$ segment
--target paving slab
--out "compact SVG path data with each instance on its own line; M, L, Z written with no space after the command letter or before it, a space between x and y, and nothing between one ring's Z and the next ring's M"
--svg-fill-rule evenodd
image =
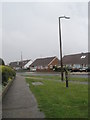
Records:
M5 118L45 118L45 117L44 113L40 111L38 107L37 102L34 96L30 90L29 87L26 82L24 77L19 75L17 75L15 80L13 81L12 85L9 89L7 93L4 97L2 103L2 117Z

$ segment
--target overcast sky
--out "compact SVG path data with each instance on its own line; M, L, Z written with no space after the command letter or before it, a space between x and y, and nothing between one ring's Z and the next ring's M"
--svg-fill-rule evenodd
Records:
M2 56L6 63L17 60L21 60L21 50L22 52L23 59L31 59L33 60L40 57L56 56L60 59L59 42L59 22L58 17L63 15L68 16L70 16L70 20L64 19L61 20L61 24L63 51L63 56L69 54L74 54L88 51L88 4L87 2L75 3L67 2L69 3L63 2L65 3L57 2L29 2L28 3L22 2L18 3L16 2L14 3L8 2L2 4ZM1 31L1 25L0 27L0 33ZM1 53L0 51L0 55L1 57Z

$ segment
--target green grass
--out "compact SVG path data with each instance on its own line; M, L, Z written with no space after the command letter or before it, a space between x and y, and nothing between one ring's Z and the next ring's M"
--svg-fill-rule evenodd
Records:
M80 78L74 77L70 77L69 80L74 81L86 82L90 81L90 79L88 78Z
M55 76L37 76L29 75L25 75L25 77L40 78L41 80L41 78L44 79L48 79L57 80L61 80L60 76L59 75ZM89 79L90 82L90 77L88 80L88 78L84 78L72 77L69 76L68 80L71 81L86 82L88 82ZM65 81L65 78L64 79Z
M63 82L51 81L44 78L45 80L41 81L43 80L36 80L32 78L26 78L26 81L30 84L30 88L31 90L34 94L37 100L39 109L45 113L46 118L87 118L88 116L88 85L77 84L69 83L69 88L67 88L65 87L65 83ZM43 82L44 85L34 86L33 87L32 82L36 82L34 81L39 81Z

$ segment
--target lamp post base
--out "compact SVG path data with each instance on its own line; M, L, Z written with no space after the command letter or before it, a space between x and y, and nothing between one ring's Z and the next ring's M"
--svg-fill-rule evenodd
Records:
M66 87L68 87L68 80L66 80Z
M64 79L63 72L61 72L61 79L63 82Z

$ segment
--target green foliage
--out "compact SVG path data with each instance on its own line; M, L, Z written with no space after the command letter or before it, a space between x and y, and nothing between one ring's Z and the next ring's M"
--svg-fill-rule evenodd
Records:
M68 73L69 69L69 68L65 66L64 65L62 70L62 68L57 66L53 66L53 70L57 72L61 72L63 69L63 72L67 71Z
M0 65L5 65L5 64L3 60L3 59L0 58Z
M16 73L15 72L11 67L7 66L0 66L0 73L2 73L2 84L4 85L9 81L7 80L11 79L16 76Z

